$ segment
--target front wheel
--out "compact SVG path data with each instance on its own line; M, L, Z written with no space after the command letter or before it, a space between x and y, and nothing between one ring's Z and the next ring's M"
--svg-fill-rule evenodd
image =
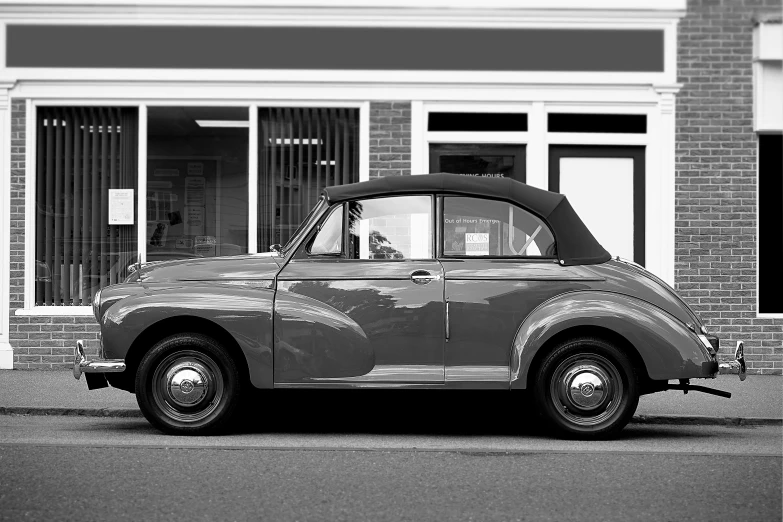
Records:
M240 375L232 358L214 339L198 334L178 334L158 342L142 359L136 377L136 388L137 400L142 412L149 422L162 431L173 434L204 434L214 432L226 427L237 407L240 387Z
M613 437L629 422L638 405L639 393L638 381L634 368L627 356L613 344L602 339L588 338L578 338L562 343L546 356L538 370L534 389L537 409L550 426L558 435L570 438L595 439Z

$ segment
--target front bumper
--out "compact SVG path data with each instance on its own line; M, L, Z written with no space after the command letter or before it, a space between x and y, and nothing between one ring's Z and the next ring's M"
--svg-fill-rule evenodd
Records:
M90 361L86 359L82 340L77 340L74 354L73 373L75 379L79 380L82 373L88 374L95 373L106 373L123 372L126 368L125 360L117 359L105 359Z

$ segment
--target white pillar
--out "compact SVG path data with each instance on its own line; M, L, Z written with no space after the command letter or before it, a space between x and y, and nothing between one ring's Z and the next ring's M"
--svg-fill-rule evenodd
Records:
M675 178L675 146L676 125L675 116L675 96L682 86L681 84L655 86L655 90L659 96L659 116L658 121L660 165L659 192L661 199L662 214L660 224L660 257L661 261L659 276L666 282L673 286L674 282L675 248L675 199L676 195Z
M9 92L14 83L6 82L0 82L0 369L13 369L13 353L9 337L9 312L10 242L10 188L11 166L10 161L11 121Z

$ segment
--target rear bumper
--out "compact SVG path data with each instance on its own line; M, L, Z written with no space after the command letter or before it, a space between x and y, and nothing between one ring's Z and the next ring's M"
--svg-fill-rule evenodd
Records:
M102 359L90 361L86 359L82 340L77 340L74 353L73 372L75 379L79 380L82 373L106 373L123 372L126 368L125 360L117 359Z
M746 365L744 357L744 345L742 341L738 341L736 347L733 361L727 361L721 362L718 366L721 374L737 374L740 380L744 381L746 377Z

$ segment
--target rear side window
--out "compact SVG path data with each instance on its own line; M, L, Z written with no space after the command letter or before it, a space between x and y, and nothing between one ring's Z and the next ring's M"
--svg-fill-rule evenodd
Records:
M554 236L544 222L534 215L510 203L486 199L463 197L444 197L443 256L533 257L556 257Z

